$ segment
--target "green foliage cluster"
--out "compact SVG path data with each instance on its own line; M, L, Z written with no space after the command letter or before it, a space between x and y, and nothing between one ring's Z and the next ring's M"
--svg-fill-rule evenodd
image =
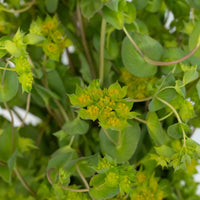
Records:
M0 3L0 105L7 110L10 116L10 121L4 117L0 116L0 200L7 200L23 199L32 200L75 200L176 200L180 199L189 200L196 200L200 198L196 193L198 184L194 180L193 175L197 172L196 168L200 154L200 145L192 140L192 135L196 128L200 127L200 6L199 0L134 0L130 1L122 0L47 0L43 1L35 0L5 0ZM29 112L39 117L42 121L34 126L26 123L26 117ZM21 116L15 106L25 109L25 115ZM21 122L20 127L15 127L15 121L14 114ZM175 17L167 28L170 12Z

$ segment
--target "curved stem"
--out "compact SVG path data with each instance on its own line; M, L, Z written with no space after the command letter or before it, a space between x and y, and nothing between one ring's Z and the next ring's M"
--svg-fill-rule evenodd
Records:
M89 189L75 189L67 187L61 185L60 187L63 189L64 189L75 192L89 192Z
M8 106L6 102L4 102L4 105L8 112L9 112L11 119L11 140L12 148L12 152L14 152L15 148L15 139L14 124L14 118L12 112Z
M99 65L99 75L100 83L101 87L103 85L104 77L104 52L105 40L106 26L106 22L104 18L102 18L101 29L100 47Z
M136 117L132 118L142 123L147 124L147 121L142 119L135 116Z
M79 165L76 165L76 169L85 186L88 190L90 189L89 185L81 172L78 166Z
M75 136L72 136L68 145L70 148L74 140Z
M76 165L76 169L83 182L85 186L89 193L90 188L88 183L83 175L80 170L78 166L79 165ZM92 200L93 200L95 199L90 196Z
M166 119L173 114L173 111L169 113L163 117L158 120L161 121L162 121Z
M129 34L125 27L123 27L123 29L125 33L138 52L144 59L146 62L154 65L163 66L176 64L181 62L187 59L196 52L200 45L200 44L199 40L197 44L194 48L190 53L183 57L179 59L171 61L164 62L160 61L156 61L152 60L143 54L139 47L138 46Z
M143 58L144 56L144 55L138 46L129 34L125 27L123 27L123 29L126 35L134 46L138 52Z
M115 145L117 146L119 144L113 140L110 136L106 130L107 129L104 129L102 128L105 134L110 141L111 142Z
M26 11L30 9L36 2L36 0L33 0L29 3L28 3L27 7L17 10L10 10L6 8L3 7L2 10L9 13L21 13Z
M20 181L21 183L27 191L29 191L33 197L37 198L37 195L36 194L30 187L22 176L21 174L15 166L14 171L17 177Z
M152 96L150 97L149 97L142 99L126 99L126 101L131 102L144 102L152 99L154 97Z
M5 67L0 67L0 69L4 70L13 71L17 71L13 68L5 68L7 67L3 68Z
M166 105L172 110L176 117L179 123L182 124L182 121L178 113L174 107L170 104L164 100L158 97L156 97L157 99ZM183 131L183 136L184 146L186 146L186 134L184 129L181 125L182 133Z
M27 99L26 110L25 115L22 121L22 122L18 128L18 130L23 126L27 117L29 111L31 98L31 93L29 93L27 97Z
M67 123L69 120L69 118L63 107L57 99L54 99L54 101L58 107L64 118Z
M83 25L81 13L80 7L78 2L77 4L77 16L79 23L79 25L81 36L82 41L85 52L89 66L92 78L95 79L96 77L95 71L93 65L92 59L90 54L89 51L88 45L86 39L84 30Z

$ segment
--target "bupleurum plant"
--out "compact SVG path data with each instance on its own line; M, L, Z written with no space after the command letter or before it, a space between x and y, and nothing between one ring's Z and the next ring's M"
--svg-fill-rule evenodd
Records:
M9 113L10 119L0 115L0 200L7 200L106 200L200 200L197 190L198 186L193 177L197 172L196 168L200 155L200 145L192 139L193 134L200 125L200 7L199 1L187 0L128 0L49 0L42 1L34 0L3 0L0 4L0 106ZM40 123L30 125L26 119L29 112L40 118ZM25 110L24 114L20 114L19 107Z

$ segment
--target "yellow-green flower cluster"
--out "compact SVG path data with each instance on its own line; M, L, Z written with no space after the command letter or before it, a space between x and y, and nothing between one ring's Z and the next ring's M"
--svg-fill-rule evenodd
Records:
M158 79L155 76L147 77L140 78L133 75L125 69L122 70L121 80L124 84L128 86L127 94L129 98L130 97L136 99L142 99L153 95L156 90L156 83Z
M127 87L121 87L118 82L113 84L107 89L102 90L99 85L99 81L95 80L87 87L83 88L77 87L75 94L71 95L70 96L71 103L80 109L79 114L82 119L90 119L94 121L97 119L99 120L99 124L104 128L109 129L109 128L117 130L121 130L127 126L127 120L131 118L131 114L130 110L132 109L132 102L127 102L124 98L127 92Z
M97 172L101 174L105 174L105 184L111 187L119 187L120 194L123 195L132 191L132 188L136 180L135 173L134 167L128 164L121 165L117 165L110 157L107 156L103 158L100 158L98 164L96 168L95 168Z
M145 180L143 180L144 176L141 173L142 172L137 172L140 173L135 176L137 177L135 184L134 185L134 189L131 194L131 196L130 194L131 200L163 200L163 199L165 196L164 192L163 192L158 183L158 180L152 174L149 178L149 176L150 175L146 176ZM138 179L142 178L142 181Z
M19 81L22 85L22 90L29 93L29 91L30 93L32 88L33 76L31 70L31 66L30 64L27 56L19 56L21 57L16 57L15 60L15 68L17 73L19 77L18 78Z
M44 39L43 43L41 43L43 49L46 55L49 56L50 59L58 61L60 57L60 56L63 52L64 48L71 45L72 44L70 40L64 35L64 30L60 25L55 15L54 17L47 16L45 20L44 21L39 18L38 17L37 21L32 22L32 23L29 30L31 34L36 34L41 36L45 38Z
M186 122L192 118L195 117L194 105L192 105L192 102L187 100L188 99L184 99L182 96L178 95L177 94L176 98L175 98L170 102L173 106L178 112L180 116L184 123L185 122ZM165 109L169 110L169 108L167 108Z

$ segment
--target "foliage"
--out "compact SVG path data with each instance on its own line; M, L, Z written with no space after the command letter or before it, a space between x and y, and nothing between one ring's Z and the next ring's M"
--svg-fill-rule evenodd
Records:
M37 1L3 0L0 4L0 98L1 106L7 110L10 116L10 122L2 115L0 122L0 199L5 200L25 199L72 200L106 199L113 200L175 200L179 199L190 200L198 200L197 185L193 178L200 155L200 147L191 137L196 128L200 127L200 14L200 1L186 0L134 0L130 1L122 0L53 0ZM29 112L39 117L42 121L34 126L26 123L26 117ZM20 116L15 106L26 109L25 116ZM22 123L19 127L14 127L15 122L14 113ZM170 12L174 17L167 28Z

